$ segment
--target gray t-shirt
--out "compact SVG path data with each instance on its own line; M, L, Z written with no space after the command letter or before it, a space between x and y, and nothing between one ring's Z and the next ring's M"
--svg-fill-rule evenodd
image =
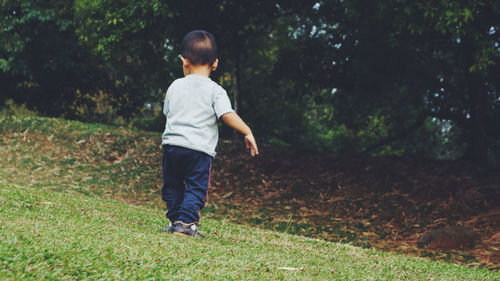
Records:
M166 95L163 112L166 117L166 123L165 130L162 137L162 145L168 144L187 148L203 152L213 157L216 155L215 149L218 141L218 134L217 119L224 114L230 112L234 112L229 99L225 90L210 78L194 74L190 74L173 82L168 89Z

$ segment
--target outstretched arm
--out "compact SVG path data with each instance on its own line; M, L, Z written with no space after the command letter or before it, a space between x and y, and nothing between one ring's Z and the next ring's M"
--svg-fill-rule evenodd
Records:
M226 124L235 130L244 135L245 144L246 148L250 150L250 155L254 156L259 154L258 148L254 137L250 128L246 124L239 116L239 115L234 112L230 112L221 116L220 119Z

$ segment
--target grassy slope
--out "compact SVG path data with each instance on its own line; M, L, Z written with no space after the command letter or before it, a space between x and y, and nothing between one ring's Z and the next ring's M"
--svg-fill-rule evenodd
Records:
M147 133L47 118L0 116L0 275L0 279L40 278L53 279L135 279L139 280L159 278L177 279L292 280L492 280L500 278L499 274L491 271L370 250L235 225L218 220L204 219L203 230L210 238L203 240L183 239L160 232L165 223L162 211L156 208L127 205L113 200L98 198L94 194L109 197L158 192L158 186L141 186L142 182L155 183L152 179L159 176L159 167L147 163L157 161L158 152L149 151L158 137ZM281 270L277 267L290 267L303 268L298 271Z
M203 240L188 239L162 233L165 222L161 210L124 204L113 200L84 195L70 191L54 191L0 183L0 226L0 278L5 279L87 279L94 280L100 278L141 280L159 278L186 280L308 280L492 280L500 278L499 274L483 269L474 269L446 263L380 252L284 234L270 232L209 219L204 221L204 230L210 237ZM303 268L298 271L281 270L277 267L290 267Z
M157 193L161 180L161 174L158 166L160 154L158 146L159 137L157 133L140 132L122 128L111 127L99 124L90 124L51 118L43 118L28 116L0 116L0 172L0 178L13 183L36 187L44 187L49 186L53 189L60 190L73 189L84 193L115 197L151 197L146 194Z

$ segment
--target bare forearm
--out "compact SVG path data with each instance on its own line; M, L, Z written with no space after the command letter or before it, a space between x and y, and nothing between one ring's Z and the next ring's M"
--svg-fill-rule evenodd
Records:
M240 133L244 135L245 146L249 149L251 155L254 156L260 154L254 137L251 130L239 116L235 112L231 112L225 114L220 117L223 122Z
M251 135L252 133L251 129L247 126L245 122L235 113L234 112L230 112L225 114L221 116L221 120L230 127L242 134L246 136L247 135Z

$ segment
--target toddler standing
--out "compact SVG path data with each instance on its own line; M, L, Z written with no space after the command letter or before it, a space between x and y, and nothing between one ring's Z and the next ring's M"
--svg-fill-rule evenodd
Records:
M213 35L203 30L196 30L188 33L182 40L181 60L185 77L175 80L169 87L167 91L163 111L166 117L166 126L162 137L163 157L162 165L163 169L163 177L162 198L167 204L167 217L170 221L170 225L164 230L182 236L193 236L199 238L204 238L198 231L196 223L200 220L199 211L204 207L207 195L212 161L216 154L215 150L218 140L217 118L234 129L244 135L245 144L253 157L258 154L258 148L251 130L232 109L230 101L225 90L209 78L210 73L216 69L218 64L216 43Z

